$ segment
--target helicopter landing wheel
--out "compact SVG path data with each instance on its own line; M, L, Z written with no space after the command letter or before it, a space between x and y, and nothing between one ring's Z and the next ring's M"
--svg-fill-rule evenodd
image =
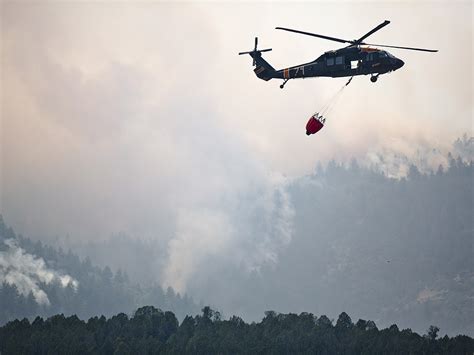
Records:
M288 81L290 79L285 79L283 83L280 85L280 89L283 89L285 85Z
M377 81L378 77L379 76L371 76L370 79L371 82L375 83Z

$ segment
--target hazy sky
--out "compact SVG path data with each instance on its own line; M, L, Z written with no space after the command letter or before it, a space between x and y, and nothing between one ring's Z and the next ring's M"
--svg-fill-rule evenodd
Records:
M236 263L252 269L276 257L278 249L291 240L291 203L285 200L285 178L311 173L317 162L332 159L369 158L373 152L388 150L410 155L426 147L448 148L454 139L467 132L472 135L472 1L419 2L253 3L91 2L1 2L1 161L0 210L9 225L30 236L58 236L62 239L93 239L121 231L144 237L168 240L170 260L164 278L177 289L184 289L189 273L209 254L232 250ZM251 49L256 35L262 48L274 48L264 56L276 69L311 61L327 50L338 48L337 43L275 30L276 25L350 39L357 38L387 18L392 23L369 39L375 43L440 49L436 54L396 50L390 52L405 61L405 66L397 72L381 76L375 85L366 77L355 77L318 135L306 137L305 122L347 79L322 78L290 81L282 91L278 81L261 82L252 71L250 56L238 56L237 52ZM255 229L242 230L257 209L269 218L277 212L281 229L261 232L262 239L255 241ZM187 268L172 261L188 258Z

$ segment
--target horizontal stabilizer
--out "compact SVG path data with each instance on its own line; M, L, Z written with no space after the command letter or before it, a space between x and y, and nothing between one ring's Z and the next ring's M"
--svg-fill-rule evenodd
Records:
M240 52L237 54L241 55L245 54L258 53L267 52L272 50L271 47L270 49L256 50L252 51Z

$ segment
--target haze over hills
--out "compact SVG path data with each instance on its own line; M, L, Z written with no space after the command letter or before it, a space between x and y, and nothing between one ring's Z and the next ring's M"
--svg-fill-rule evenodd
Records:
M275 190L273 213L257 209L252 210L254 219L243 218L247 231L261 231L271 253L266 262L253 268L227 260L226 255L209 254L197 264L186 284L186 294L192 297L178 295L171 288L165 292L166 262L170 249L151 240L142 240L123 235L94 243L70 245L73 251L66 253L14 235L13 231L2 225L0 236L3 244L0 254L3 299L17 300L3 308L2 321L36 314L49 315L60 312L86 317L100 314L111 315L118 312L130 312L142 305L152 304L165 310L173 310L181 320L186 314L196 314L200 308L195 303L210 304L228 316L236 314L247 320L261 320L264 311L291 312L310 312L335 317L345 310L356 318L372 319L381 327L396 323L401 327L423 333L431 323L440 326L441 333L474 335L474 268L472 259L473 247L473 170L472 159L473 139L465 137L456 141L453 147L454 156L450 154L444 157L445 165L432 170L425 164L416 165L400 156L389 167L408 171L407 177L387 178L388 153L384 164L363 164L354 160L348 164L341 164L334 161L316 168L314 174L294 179L285 184L284 190ZM44 259L44 270L54 275L49 278L32 277L36 287L47 295L49 304L40 301L31 288L33 294L23 293L25 300L13 297L12 281L4 276L13 268L5 262L18 255L19 248L33 260ZM282 235L281 227L291 238L272 246L274 236Z
M70 250L68 252L16 235L12 229L7 227L0 214L0 324L19 318L27 317L31 319L37 316L47 317L59 313L87 318L99 315L109 316L121 312L132 314L139 306L147 304L173 311L179 319L183 319L185 315L196 314L200 308L189 296L176 294L171 288L164 290L155 283L141 285L130 279L126 271L120 270L113 271L107 266L103 268L93 265L88 257L81 259Z

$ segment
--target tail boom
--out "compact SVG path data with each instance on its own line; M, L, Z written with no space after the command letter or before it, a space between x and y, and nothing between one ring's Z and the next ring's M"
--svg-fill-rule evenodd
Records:
M262 58L261 53L255 52L257 53L250 53L253 59L254 58L256 65L256 69L255 67L254 71L257 77L261 79L266 81L270 80L275 77L276 71L266 60Z

